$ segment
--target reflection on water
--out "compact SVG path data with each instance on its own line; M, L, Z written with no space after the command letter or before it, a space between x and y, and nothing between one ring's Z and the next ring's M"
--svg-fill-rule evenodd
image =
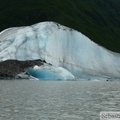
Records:
M110 82L82 81L42 81L22 80L14 81L16 80L9 81L11 80L5 81L0 81L0 120L99 120L99 112L102 111L120 111L120 83L118 82Z

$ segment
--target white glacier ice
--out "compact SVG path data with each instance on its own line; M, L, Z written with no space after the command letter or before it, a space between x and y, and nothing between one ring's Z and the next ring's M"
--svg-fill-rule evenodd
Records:
M96 78L113 78L117 77L120 78L120 54L112 52L98 45L92 41L87 37L81 33L77 31L59 24L54 22L44 22L29 26L13 28L10 28L5 30L0 33L0 61L3 61L8 59L27 60L32 60L39 59L44 60L48 63L52 64L52 65L57 67L61 67L71 72L75 77L91 79Z

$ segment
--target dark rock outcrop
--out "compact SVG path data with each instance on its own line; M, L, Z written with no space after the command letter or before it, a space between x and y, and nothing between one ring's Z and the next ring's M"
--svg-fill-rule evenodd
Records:
M7 61L0 62L0 78L2 79L11 78L15 78L16 75L20 73L25 71L27 68L32 67L35 65L39 65L39 66L44 64L44 61L40 60L29 60L25 61L11 60L5 60Z

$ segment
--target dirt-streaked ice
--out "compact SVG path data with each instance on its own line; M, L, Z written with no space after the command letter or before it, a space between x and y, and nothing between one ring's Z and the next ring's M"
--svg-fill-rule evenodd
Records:
M31 60L40 59L44 60L48 63L52 64L54 66L58 67L62 67L66 69L72 73L75 77L86 78L99 78L108 77L106 78L113 77L120 77L120 54L115 53L108 50L98 45L92 41L87 37L81 33L77 31L54 22L43 22L31 26L14 28L10 28L0 33L0 61L3 61L8 59L27 60Z

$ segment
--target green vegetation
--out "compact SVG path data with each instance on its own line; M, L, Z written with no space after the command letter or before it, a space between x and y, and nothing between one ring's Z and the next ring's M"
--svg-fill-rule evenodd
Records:
M75 29L81 32L87 36L95 42L113 51L118 52L120 53L120 24L120 0L0 0L0 31L9 27L20 26L32 25L33 24L44 21L54 21L67 26Z

